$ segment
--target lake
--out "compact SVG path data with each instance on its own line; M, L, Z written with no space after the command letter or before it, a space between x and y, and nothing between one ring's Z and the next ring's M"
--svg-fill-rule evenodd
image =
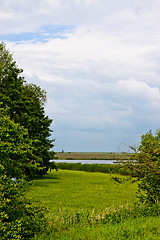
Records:
M50 162L54 161L56 163L74 163L89 164L115 164L116 162L116 160L68 160L56 159L54 160L50 160Z

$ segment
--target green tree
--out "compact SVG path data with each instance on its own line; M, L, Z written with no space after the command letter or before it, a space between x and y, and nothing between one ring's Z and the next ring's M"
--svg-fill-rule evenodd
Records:
M29 239L34 235L47 230L48 227L47 220L45 217L45 210L37 203L30 199L25 198L24 193L24 184L23 177L26 173L26 169L30 168L29 169L34 172L41 168L39 162L43 160L33 154L34 147L32 145L32 140L29 139L28 131L12 120L7 115L7 110L0 109L0 239ZM36 162L35 164L34 159Z
M7 114L16 122L28 129L29 138L32 140L32 144L34 147L34 154L43 160L40 162L41 166L41 170L36 174L42 175L46 173L49 168L55 168L54 163L50 163L49 159L54 159L55 152L52 149L54 145L52 140L50 138L52 130L50 128L52 120L48 118L45 114L44 105L46 101L46 92L39 87L34 84L27 84L25 80L21 75L23 71L17 67L16 63L13 59L12 56L6 48L4 44L0 42L0 101L4 109L8 108ZM32 172L29 171L30 167L28 170L28 175L32 175Z
M12 120L10 118L7 114L7 110L8 109L4 110L0 107L0 164L4 167L5 171L5 174L10 177L19 178L26 175L28 171L34 175L38 172L41 171L42 167L41 166L42 158L41 158L34 154L34 148L33 143L34 141L30 139L28 134L28 130L16 123Z
M33 146L35 147L34 154L42 158L42 162L43 170L44 171L40 172L41 175L47 172L48 168L55 168L55 167L54 163L49 162L50 159L54 159L55 154L54 151L49 150L52 149L54 145L53 144L54 140L51 140L50 138L52 130L51 131L50 126L52 122L52 120L48 118L49 117L45 115L44 105L46 101L46 92L43 90L38 86L34 84L25 84L22 93L23 104L24 103L26 102L25 106L23 105L25 107L24 114L22 113L21 115L21 105L18 111L18 112L19 113L14 116L19 118L15 121L22 123L20 124L26 127L28 130L29 135L31 139L35 140L37 140L33 142Z
M133 151L134 149L134 153L128 161L122 161L122 167L125 167L130 173L132 177L138 181L138 196L141 202L151 204L155 204L159 202L160 200L160 130L157 130L154 136L151 131L150 131L145 134L141 136L141 140L140 145L136 148L132 148Z

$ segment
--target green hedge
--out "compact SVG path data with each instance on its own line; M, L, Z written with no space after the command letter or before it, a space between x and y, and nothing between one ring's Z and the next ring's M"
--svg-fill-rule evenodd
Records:
M66 163L62 162L64 163L56 163L56 165L57 169L74 170L79 171L94 172L111 173L117 173L125 175L130 175L129 171L126 171L122 166L114 164L90 164L72 163Z

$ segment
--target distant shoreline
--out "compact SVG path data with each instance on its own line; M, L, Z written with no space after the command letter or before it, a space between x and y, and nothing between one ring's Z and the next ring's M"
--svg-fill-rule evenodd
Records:
M85 160L126 160L130 158L132 154L133 153L123 153L105 152L56 152L56 155L57 159L76 160L80 160L78 159Z

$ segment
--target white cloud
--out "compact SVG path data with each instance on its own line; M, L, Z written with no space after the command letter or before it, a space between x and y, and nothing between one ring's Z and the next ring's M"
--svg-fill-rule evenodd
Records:
M42 27L46 25L66 25L85 26L101 28L105 31L104 27L114 31L117 30L121 31L121 28L128 27L126 28L133 27L134 22L141 21L147 27L148 23L153 25L154 23L158 24L160 5L158 0L153 0L152 2L147 0L143 0L140 2L136 0L134 1L122 0L124 1L111 0L107 1L103 0L86 0L82 1L74 0L70 0L66 1L62 0L36 0L38 1L30 0L27 1L23 0L4 0L6 1L0 0L1 11L5 14L12 14L12 18L4 22L0 15L1 22L0 20L1 33L10 33L31 32ZM141 22L139 23L142 27ZM139 28L139 25L136 26Z
M140 2L135 0L131 1L126 0L120 1L112 0L108 1L100 0L89 0L82 1L76 0L64 1L60 0L54 1L13 1L5 0L1 6L0 25L3 33L17 33L38 30L49 38L45 41L31 41L11 42L7 41L7 47L13 52L19 66L23 68L27 80L40 85L48 91L48 103L46 107L47 112L54 120L58 148L68 148L73 144L77 150L79 143L78 136L82 141L87 137L83 147L88 144L88 150L91 149L90 141L98 143L97 148L92 150L102 149L99 144L105 146L100 140L100 136L103 140L112 139L112 146L118 145L121 142L129 142L130 136L134 143L141 134L150 129L154 129L158 127L160 119L160 112L159 108L160 96L159 66L160 58L160 49L159 45L160 33L159 25L160 17L160 3L156 0L152 1L144 0ZM63 38L59 36L55 38L48 32L42 30L46 24L57 24L61 25L74 26L74 28L63 31ZM99 140L99 142L96 141L96 135ZM83 137L83 133L87 133Z

